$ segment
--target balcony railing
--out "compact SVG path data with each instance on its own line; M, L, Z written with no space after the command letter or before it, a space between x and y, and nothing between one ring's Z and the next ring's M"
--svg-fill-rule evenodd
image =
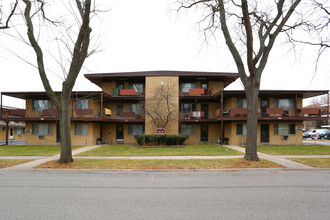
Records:
M201 88L196 88L194 89L189 89L189 91L187 92L180 91L180 96L208 96L212 95L212 90L205 89Z
M230 111L230 115L233 116L246 116L247 114L247 108L232 108Z
M309 115L307 116L312 115L320 115L321 113L320 109L318 108L303 108L301 109L301 113L304 117L304 115Z
M311 116L315 117L319 116L319 117L324 117L324 115L322 116L321 114L321 110L318 108L301 108L286 110L283 108L267 108L264 115L259 110L259 117L311 117ZM222 115L221 114L221 109L217 109L213 112L214 114L214 118L219 118L222 116L227 118L230 117L247 117L247 108L233 108L228 110L224 109L223 108Z
M24 109L12 109L9 111L9 115L11 116L18 117L25 117L26 115L26 110Z
M115 96L113 97L120 96L136 96L140 95L144 93L144 91L139 92L134 89L111 89L111 96Z
M77 116L94 115L93 114L93 109L76 109L75 111Z
M58 116L59 115L59 111L56 109L43 109L42 112L42 116Z
M206 119L204 118L205 114L203 111L194 111L186 113L180 112L180 119Z

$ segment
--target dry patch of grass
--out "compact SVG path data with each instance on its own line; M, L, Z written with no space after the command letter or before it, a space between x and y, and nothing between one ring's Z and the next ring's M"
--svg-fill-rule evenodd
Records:
M3 168L13 166L19 164L29 162L33 160L19 159L0 159L0 169Z
M312 166L312 167L321 168L330 168L330 158L293 158L289 160L301 163Z
M51 161L41 165L35 168L42 168L65 169L219 169L242 168L282 168L283 166L266 160L262 160L258 162L247 161L243 159L201 159L179 160L144 160L122 159L75 159L73 163L69 164L60 164L55 161Z

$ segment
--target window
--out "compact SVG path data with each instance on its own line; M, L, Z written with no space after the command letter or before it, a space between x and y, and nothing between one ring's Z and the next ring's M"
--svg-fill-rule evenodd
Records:
M274 124L274 134L282 135L295 134L295 124Z
M129 89L134 89L137 94L142 93L143 93L144 89L144 87L143 83L133 83L129 85Z
M206 89L208 89L208 83L206 82L202 82L201 84L201 88Z
M24 133L24 129L22 128L17 128L16 130L16 134L19 135L25 134Z
M143 135L144 133L144 126L142 125L128 125L128 134L131 135Z
M236 107L239 108L247 108L247 100L242 98L237 98L237 103Z
M119 106L118 104L116 108L117 116L118 119L121 118L120 115L120 113L124 111L124 106L121 104L119 104Z
M32 127L32 134L37 135L52 135L52 125L50 124L33 124Z
M295 103L294 99L274 99L274 108L284 108L284 110L295 109Z
M181 125L180 127L180 131L181 135L196 135L196 126L194 125Z
M187 92L188 94L189 90L189 89L193 89L196 88L196 83L181 83L180 86L181 92Z
M140 114L141 112L141 105L139 104L130 104L128 108L128 112L133 112L137 114Z
M79 136L80 135L88 135L88 124L75 124L75 135Z
M88 100L86 99L77 99L75 105L75 109L88 109Z
M49 100L33 100L33 110L38 111L42 111L44 109L52 109L52 102Z
M117 82L117 88L120 89L124 89L124 82Z
M194 104L181 104L180 107L180 112L183 113L188 113L194 111L196 111L196 105Z
M237 135L246 135L247 133L247 128L246 124L237 124Z

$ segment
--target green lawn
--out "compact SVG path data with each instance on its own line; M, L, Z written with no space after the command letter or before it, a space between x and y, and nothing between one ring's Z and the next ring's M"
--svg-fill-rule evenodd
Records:
M141 160L119 159L75 159L73 163L67 164L60 164L55 161L51 161L41 165L35 168L69 169L220 169L243 168L279 168L284 166L266 160L262 160L258 162L248 161L241 159L205 159L201 160L197 159L187 160Z
M293 158L289 160L291 160L308 165L318 168L330 168L330 158Z
M262 145L257 147L258 152L275 155L330 155L330 146L310 145L282 145L284 146L278 145L280 146L274 145Z
M54 155L60 153L60 146L44 146L26 145L9 145L5 146L1 146L0 149L0 156L47 156ZM71 147L75 149L79 147Z
M105 146L92 150L84 152L79 154L79 156L211 156L234 155L240 155L243 153L234 150L217 145L189 145L182 148L138 148L137 146L127 145L108 145L110 146Z
M3 168L16 165L19 164L29 162L33 160L21 159L0 159L0 169Z

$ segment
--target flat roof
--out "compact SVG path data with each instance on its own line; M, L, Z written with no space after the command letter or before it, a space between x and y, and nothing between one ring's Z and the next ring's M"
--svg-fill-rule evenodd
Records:
M309 98L317 96L322 95L328 94L329 90L260 90L259 92L259 96L269 96L269 95L273 96L286 97L289 95L295 96L296 95L299 97L305 98ZM12 97L21 99L32 98L44 98L48 99L46 92L40 92L3 92L0 94ZM245 94L244 90L224 90L224 91L220 91L217 93L213 95L213 97L218 98L220 97L222 92L223 92L224 96L224 97L237 96L245 96ZM71 96L86 97L97 97L101 95L102 91L73 91L71 95ZM59 95L61 92L56 91L55 94ZM106 93L105 95L105 99L107 97Z
M132 81L140 79L147 76L178 76L182 79L188 80L194 78L201 78L201 80L210 80L210 81L214 80L223 81L226 87L240 77L238 73L230 72L210 72L188 71L178 71L160 70L155 71L149 71L127 72L120 72L104 73L100 73L84 74L85 78L89 79L92 82L102 88L102 82L111 82L117 80L124 80L129 77Z

